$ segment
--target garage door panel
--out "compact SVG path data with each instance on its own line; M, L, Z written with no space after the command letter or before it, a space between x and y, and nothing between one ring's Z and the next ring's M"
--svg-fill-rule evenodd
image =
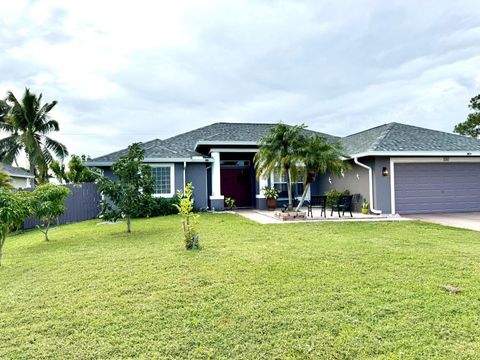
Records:
M395 194L396 212L402 214L414 213L449 212L480 211L480 163L429 163L403 164L395 164Z

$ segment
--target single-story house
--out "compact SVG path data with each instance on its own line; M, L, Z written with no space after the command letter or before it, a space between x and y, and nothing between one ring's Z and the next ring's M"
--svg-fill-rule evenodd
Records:
M311 187L307 200L311 194L320 195L331 189L349 190L351 194L361 194L356 197L369 199L372 212L394 214L480 211L480 140L443 132L397 123L389 123L344 137L338 137L305 129L307 134L317 134L332 142L340 142L348 154L353 169L339 177L327 174L318 177ZM157 139L140 144L145 152L144 162L151 166L155 181L155 196L173 197L177 189L182 189L186 183L192 182L195 188L194 193L196 205L201 208L223 209L225 197L235 198L237 207L253 207L264 209L266 204L261 188L267 185L277 187L280 191L280 201L286 201L286 187L285 178L279 174L273 174L269 177L256 178L253 159L258 149L258 140L277 124L239 123L215 123L163 140ZM124 149L91 160L86 165L103 169L106 176L112 176L111 165L128 150ZM294 192L299 198L303 190L303 183L293 184Z
M14 188L21 189L28 188L32 187L34 180L34 176L29 172L21 168L12 166L4 163L0 163L0 169L5 173L12 179L11 184Z

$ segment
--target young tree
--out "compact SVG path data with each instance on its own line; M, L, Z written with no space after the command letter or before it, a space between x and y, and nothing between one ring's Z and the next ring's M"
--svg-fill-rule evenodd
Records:
M39 219L44 222L44 227L37 226L41 232L45 234L45 241L49 241L48 234L51 224L55 222L65 211L65 207L64 203L70 192L66 187L47 183L39 186L33 191L31 199L32 203L32 209L35 216Z
M340 144L336 143L331 144L325 141L325 139L319 136L315 135L314 136L306 137L302 146L299 150L297 160L301 165L300 170L303 174L304 182L304 189L301 200L297 206L296 211L299 211L304 202L307 193L310 186L315 180L318 174L323 174L328 172L337 175L339 175L350 168L348 162L342 160L342 158L346 157Z
M23 192L17 193L8 190L0 189L0 266L3 252L3 248L7 236L11 230L18 226L29 216L30 212L28 197L28 194Z
M53 173L54 175L61 184L66 183L68 183L68 179L66 171L66 168L63 162L59 162L55 160L53 161L52 161L50 165L50 169Z
M184 193L177 191L177 196L179 204L174 204L182 218L183 218L182 223L184 235L185 247L187 250L192 249L197 249L200 247L199 242L199 235L196 229L196 225L198 222L199 215L194 213L193 210L194 203L193 200L193 186L190 182L185 188Z
M111 167L117 179L114 181L106 177L101 177L96 181L99 185L99 191L106 197L102 207L102 215L110 218L117 212L127 220L127 232L131 233L131 218L140 211L145 212L145 209L151 209L152 195L154 190L154 186L151 167L142 163L144 156L144 152L136 142L128 147L128 155L120 157L120 159ZM111 201L113 206L109 205Z
M0 125L0 131L4 131L11 134L0 140L0 152L1 160L11 164L19 155L23 149L27 156L30 166L30 173L36 177L37 181L41 183L46 181L48 166L53 160L54 155L62 159L68 154L66 147L59 142L47 136L50 132L59 131L59 126L58 122L52 119L49 114L57 103L56 101L49 103L42 104L42 93L38 97L27 88L20 102L11 91L7 93L6 104L8 108L8 113L1 118Z
M289 211L293 210L292 191L292 181L296 180L297 174L297 165L298 151L301 147L305 139L304 130L307 126L303 125L289 126L281 123L270 130L269 134L258 141L260 146L254 160L258 178L262 174L268 176L277 169L282 173L286 175L287 182L288 202L288 207Z
M471 137L476 138L480 137L480 94L470 99L469 108L474 111L468 115L467 120L463 122L456 125L454 129L454 132L462 135L466 135Z

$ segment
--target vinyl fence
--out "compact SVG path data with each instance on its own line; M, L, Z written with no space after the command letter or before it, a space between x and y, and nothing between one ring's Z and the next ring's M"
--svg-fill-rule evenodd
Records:
M98 185L94 183L81 183L79 184L74 184L62 185L69 189L71 193L65 201L65 212L59 219L59 224L64 224L87 220L96 218L99 214L100 210L100 203L101 197L98 190ZM25 229L30 229L42 224L36 217L31 217L25 221L22 228Z

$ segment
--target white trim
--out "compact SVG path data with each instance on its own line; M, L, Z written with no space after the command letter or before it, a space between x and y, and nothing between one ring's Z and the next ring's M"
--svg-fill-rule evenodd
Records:
M221 174L220 157L220 153L218 152L214 152L210 155L214 161L212 165L211 172L211 177L212 191L211 196L216 197L222 196L221 191Z
M145 158L142 162L146 164L155 163L170 163L175 162L175 163L179 162L196 163L196 162L203 163L209 163L213 161L211 158L204 158L199 156L195 156L191 158ZM89 161L85 163L85 167L106 166L112 166L114 163L114 161Z
M226 153L224 152L233 153L250 153L254 152L254 153L258 152L259 149L249 148L211 148L209 152L210 155L213 152L217 152Z
M209 195L210 200L224 200L224 196L223 195L217 196L211 195L210 197Z
M156 197L172 198L175 194L175 164L173 163L158 163L156 164L148 164L151 168L168 167L170 168L170 193L165 194L161 194L155 193L151 196Z
M448 156L452 157L459 156L480 156L480 151L369 151L350 155L350 159L370 156L406 156L415 157L420 156L418 157L425 156Z
M239 146L250 145L254 145L258 146L258 143L255 141L224 141L218 140L216 141L199 141L195 144L194 148L195 150L200 146L205 145L203 146L214 145L228 145L226 146L235 145Z
M34 177L35 176L29 175L24 175L14 174L7 172L4 170L4 171L9 177L14 178L20 178L33 179Z
M472 157L465 157L461 158L457 157L444 156L442 157L433 157L417 158L413 157L399 158L390 157L390 170L389 172L391 177L390 180L391 204L391 215L396 213L395 184L395 164L398 163L480 163L480 158ZM448 157L448 160L444 159Z
M370 211L375 214L379 214L378 215L382 214L382 211L374 208L374 202L373 177L373 173L372 168L358 161L358 158L354 158L354 163L358 165L363 168L367 169L369 173L369 199Z

